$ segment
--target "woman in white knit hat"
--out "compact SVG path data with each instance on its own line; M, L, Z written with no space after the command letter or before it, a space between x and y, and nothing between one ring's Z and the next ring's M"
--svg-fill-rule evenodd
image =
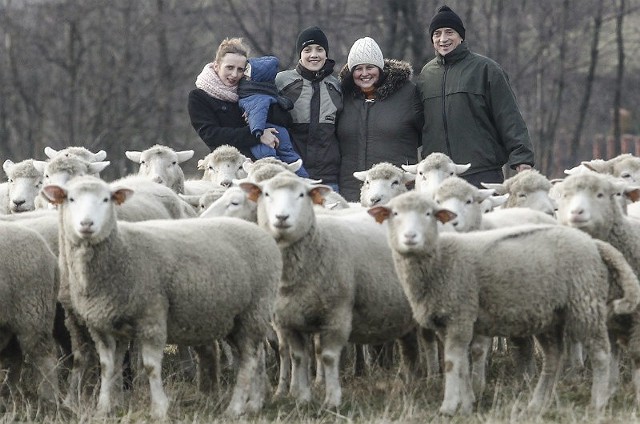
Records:
M411 65L403 60L385 59L378 44L368 36L357 40L350 49L347 62L339 74L339 78L343 92L343 109L338 118L337 131L342 161L340 171L340 192L348 201L359 201L362 182L353 177L353 172L367 170L377 163L388 162L397 166L417 163L418 155L417 150L421 143L421 134L423 122L423 109L415 85L411 80L413 73Z

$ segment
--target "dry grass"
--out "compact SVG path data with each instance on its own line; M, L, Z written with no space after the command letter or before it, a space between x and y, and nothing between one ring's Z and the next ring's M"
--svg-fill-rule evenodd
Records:
M231 371L226 369L222 381L223 392L218 396L208 396L198 393L193 383L179 378L172 366L172 355L168 353L165 363L165 389L171 401L169 413L171 423L298 423L309 424L332 423L560 423L587 423L596 422L606 424L640 422L636 406L627 363L622 364L622 385L601 417L596 417L588 409L591 379L587 371L573 379L562 378L558 385L554 402L541 417L527 417L521 413L532 391L528 382L516 381L513 377L513 365L506 353L494 353L485 395L478 403L475 414L465 417L441 417L437 411L442 398L442 380L429 381L423 379L404 385L393 370L372 367L366 377L352 377L348 368L343 374L343 402L339 410L329 410L322 408L323 389L314 388L314 403L300 407L290 398L270 400L259 415L230 420L222 415L230 396ZM95 417L95 398L89 401L78 411L71 412L52 407L40 410L22 396L15 396L5 403L5 411L0 417L0 422L51 423L141 423L152 422L147 414L149 403L146 382L141 382L140 387L126 393L126 402L113 417L101 418ZM275 385L277 369L271 357L268 374Z

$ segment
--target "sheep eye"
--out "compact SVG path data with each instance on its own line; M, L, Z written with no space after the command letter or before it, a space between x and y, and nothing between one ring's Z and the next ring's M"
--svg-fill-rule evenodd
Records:
M421 176L424 174L422 173L424 172L420 171L419 170L418 175L422 175Z
M395 186L399 185L399 181L398 180L394 180L391 184L392 187Z
M452 172L449 173L449 176L453 176L454 174L453 170Z
M8 181L9 183L13 183L14 182L12 178L11 180L9 177Z
M70 197L69 200L69 202L73 202L76 200L72 197Z
M146 161L145 160L141 160L140 164L141 162L141 165L146 165Z
M299 196L299 198L303 198L304 197L304 193L300 193Z
M177 163L177 161L173 161L172 164L172 165L176 165Z
M472 204L472 199L471 201L470 199L466 201L466 204Z
M110 198L105 197L104 199L103 197L103 203L108 203L109 199Z
M620 176L621 178L625 178L626 179L631 177L631 174L627 172L620 174Z
M596 197L599 198L603 198L604 196L604 194L602 193L598 193Z
M527 196L527 194L525 193L518 193L518 197L521 198L526 198Z
M209 166L208 169L213 170L214 169L213 166Z

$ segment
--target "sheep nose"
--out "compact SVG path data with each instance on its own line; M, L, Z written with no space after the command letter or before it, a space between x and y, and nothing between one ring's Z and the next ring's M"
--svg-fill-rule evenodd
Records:
M156 176L151 180L154 182L161 184L163 184L163 180L160 176Z
M371 197L369 201L370 202L370 206L374 206L381 202L382 199L381 196L377 196L375 197Z
M287 214L278 214L277 213L276 218L279 222L285 222L289 217L289 215Z
M224 180L220 182L220 185L227 188L232 186L232 181L230 180Z
M14 205L16 206L20 206L24 204L25 204L26 200L13 200Z
M80 224L83 230L90 229L94 224L94 222L90 219L85 219L81 221Z
M570 215L577 216L582 215L584 212L584 208L573 208L575 209L571 209L570 213L572 214Z

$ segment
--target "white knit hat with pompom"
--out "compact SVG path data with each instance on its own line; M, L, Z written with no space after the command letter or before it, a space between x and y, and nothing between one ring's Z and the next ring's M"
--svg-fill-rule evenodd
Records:
M377 43L371 37L365 37L357 40L355 42L351 48L349 53L347 63L349 70L353 70L355 66L363 64L372 64L383 70L384 65L384 58L381 50Z

